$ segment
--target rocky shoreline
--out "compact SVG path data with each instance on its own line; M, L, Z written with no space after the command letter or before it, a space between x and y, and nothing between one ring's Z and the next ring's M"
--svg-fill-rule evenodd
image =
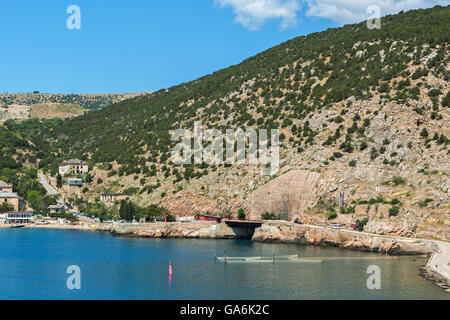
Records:
M420 276L435 283L435 285L441 288L447 292L450 293L450 282L446 279L440 275L433 271L428 267L428 263L427 263L419 269L419 272Z
M429 255L434 252L428 242L409 239L400 240L396 238L346 230L336 230L319 227L303 225L297 225L290 223L277 222L269 223L256 230L252 238L253 241L268 242L294 243L307 245L330 246L363 251L391 254L412 255Z
M277 221L264 223L260 228L256 228L251 240L257 242L291 243L307 245L330 246L357 250L391 254L414 255L431 255L434 251L429 242L423 240L409 239L401 239L345 230L336 230ZM204 222L193 222L189 223L162 223L134 225L130 224L105 224L97 226L95 230L107 231L119 236L125 236L155 238L229 239L242 237L233 229L220 224Z
M420 268L419 274L426 279L432 281L439 287L450 293L450 279L439 273L432 264L433 257L439 252L439 248L434 241L393 237L370 234L345 230L333 230L310 226L292 226L292 224L268 223L255 231L252 241L294 243L312 245L327 246L331 246L355 250L392 254L407 255L427 255L428 259L426 264Z
M450 279L441 274L430 263L433 258L439 251L438 245L434 241L410 238L402 238L345 230L336 230L310 225L302 225L279 221L264 222L261 227L255 228L253 234L247 236L239 231L228 226L224 223L218 224L211 222L189 222L138 224L120 224L106 223L97 225L61 226L41 226L37 225L28 227L79 230L92 230L109 232L117 236L152 238L214 239L231 239L246 238L256 242L277 243L290 243L294 244L336 247L354 250L397 255L425 255L429 257L427 264L420 269L420 275L450 293Z

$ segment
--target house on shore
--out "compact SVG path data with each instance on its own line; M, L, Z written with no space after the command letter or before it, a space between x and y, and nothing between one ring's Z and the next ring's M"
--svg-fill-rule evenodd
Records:
M65 161L59 165L59 173L62 177L68 174L73 175L79 175L84 174L89 172L89 168L88 164L78 159L70 159L72 160Z
M24 201L21 197L19 197L17 193L13 192L13 185L12 185L0 180L0 205L3 204L9 204L13 206L15 210L19 211L20 206L21 208Z
M58 205L50 205L49 208L49 213L52 214L57 214L65 212L65 206L61 204L56 204Z

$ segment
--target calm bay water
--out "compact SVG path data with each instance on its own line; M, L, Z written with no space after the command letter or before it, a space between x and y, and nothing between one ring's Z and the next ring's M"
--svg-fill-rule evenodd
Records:
M28 229L0 229L0 299L450 299L450 295L418 275L418 269L426 259L414 257L394 257L333 248L323 248L283 244L264 244L241 240L183 240L119 238L108 233ZM277 262L273 263L222 263L214 261L214 253L221 257L226 249L228 256L246 257L259 256L261 249L264 256L297 254L301 257L323 257L323 263ZM71 265L78 265L81 269L81 290L68 290L66 286L66 268ZM366 272L369 265L378 265L381 269L381 290L368 290L365 282L369 276ZM169 258L173 262L174 274L170 281L168 273Z

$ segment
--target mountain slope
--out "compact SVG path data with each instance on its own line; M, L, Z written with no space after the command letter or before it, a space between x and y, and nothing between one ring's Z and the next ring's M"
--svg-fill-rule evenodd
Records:
M229 129L252 128L280 129L282 167L280 173L296 168L319 171L329 186L340 186L349 208L359 205L393 206L401 204L398 226L414 216L414 225L408 224L407 231L450 237L449 200L448 194L450 186L449 173L449 66L450 6L408 12L382 18L382 29L368 30L365 22L296 38L252 57L239 64L193 81L145 96L135 98L61 122L42 131L42 138L50 139L59 152L44 160L53 170L62 157L78 157L108 171L107 178L91 186L83 197L91 200L105 190L115 191L132 190L130 197L139 204L161 203L169 207L173 213L180 212L188 201L197 210L196 203L204 203L206 209L218 213L249 207L249 196L253 190L272 178L258 175L252 166L231 167L202 165L177 167L170 162L170 129L192 129L194 121L201 119L205 128ZM315 208L311 208L310 217L314 223L326 221L327 214L321 209L336 210L336 204L324 205L328 200L320 197ZM385 210L367 225L375 232L384 232L389 229L389 213Z
M365 100L375 93L387 90L386 86L395 90L387 99L400 102L420 97L413 85L404 83L393 85L393 79L406 80L420 76L419 66L424 66L423 73L433 74L437 78L448 81L448 70L444 69L448 61L448 43L450 31L448 22L450 7L414 11L384 18L382 30L370 30L362 23L294 39L251 58L238 65L225 69L203 78L146 96L122 102L101 111L87 114L75 120L66 122L59 128L55 128L55 137L62 133L68 140L65 152L84 153L100 148L93 155L94 161L112 161L127 162L120 157L147 145L167 153L169 138L168 129L190 126L194 118L202 118L206 125L211 126L217 123L226 126L255 126L267 128L281 126L285 119L303 119L313 112L352 96ZM412 67L408 75L408 65ZM430 91L423 87L421 91ZM284 123L290 125L288 120Z

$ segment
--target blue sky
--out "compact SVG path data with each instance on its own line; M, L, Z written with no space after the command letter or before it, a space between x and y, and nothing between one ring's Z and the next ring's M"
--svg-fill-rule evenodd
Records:
M294 37L365 19L367 6L362 5L356 6L349 0L130 0L126 1L120 0L38 0L1 0L0 5L0 92L31 92L35 90L54 93L100 93L153 91L193 79L239 62L257 53ZM66 26L67 15L66 10L72 4L81 8L81 30L69 30ZM402 4L410 2L412 7L428 7L443 1L423 0L403 0ZM383 0L382 14L400 10L396 0ZM366 2L376 4L377 0L360 0L356 3Z

